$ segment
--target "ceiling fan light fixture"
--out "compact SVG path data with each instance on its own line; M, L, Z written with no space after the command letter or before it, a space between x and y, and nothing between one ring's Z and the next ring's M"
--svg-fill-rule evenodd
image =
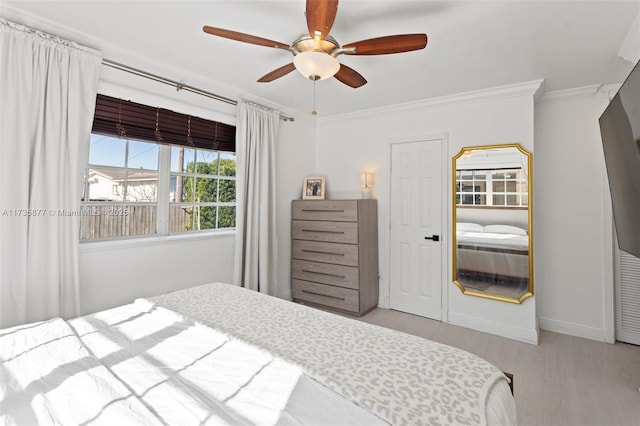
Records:
M304 76L312 80L323 80L333 76L340 70L340 64L336 58L324 52L316 51L299 52L294 58L293 62L297 70Z

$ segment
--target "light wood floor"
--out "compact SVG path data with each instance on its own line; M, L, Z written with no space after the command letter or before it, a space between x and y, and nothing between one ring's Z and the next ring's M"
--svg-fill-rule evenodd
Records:
M514 392L517 408L519 426L584 426L588 425L605 426L640 426L640 346L618 343L612 345L541 330L539 346L499 337L396 311L377 308L360 319L363 321L410 333L472 352L489 361L502 370L514 374Z

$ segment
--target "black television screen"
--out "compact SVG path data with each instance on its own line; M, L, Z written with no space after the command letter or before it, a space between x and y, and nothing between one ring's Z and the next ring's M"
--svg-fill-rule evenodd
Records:
M607 172L612 200L615 225L619 248L636 257L640 257L640 61L628 77L601 116L599 121Z

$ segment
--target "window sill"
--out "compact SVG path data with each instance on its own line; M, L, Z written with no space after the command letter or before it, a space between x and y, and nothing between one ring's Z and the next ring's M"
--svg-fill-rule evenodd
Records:
M110 250L115 248L132 247L139 247L169 244L190 241L224 238L228 238L236 234L235 229L230 230L206 232L198 232L160 236L147 236L108 240L92 241L88 241L80 242L80 252L103 250Z

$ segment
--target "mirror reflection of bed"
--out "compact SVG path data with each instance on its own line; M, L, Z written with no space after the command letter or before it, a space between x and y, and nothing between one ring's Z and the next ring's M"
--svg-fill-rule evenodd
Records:
M453 275L454 283L466 294L518 303L532 295L533 285L531 258L531 221L529 179L531 163L529 154L518 144L463 148L453 159L454 181L454 266Z
M456 227L457 239L457 270L458 280L464 283L465 288L471 290L488 294L494 294L517 299L524 292L528 291L529 281L528 238L527 231L520 227L510 225L494 224L484 226L476 223L464 222L458 222Z

